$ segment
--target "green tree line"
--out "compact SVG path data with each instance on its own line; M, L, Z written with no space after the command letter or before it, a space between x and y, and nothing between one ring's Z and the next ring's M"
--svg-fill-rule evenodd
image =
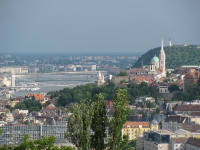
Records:
M56 142L56 136L50 135L52 136L47 137L43 136L40 138L36 140L29 140L30 136L28 134L24 134L24 137L21 139L22 143L21 145L17 146L18 145L12 146L0 146L0 150L74 150L76 149L70 146L63 146L59 147L54 145Z
M151 96L157 99L159 96L159 94L157 90L153 87L148 87L147 83L143 82L139 85L136 84L132 82L125 87L121 88L117 87L116 88L114 83L109 81L107 84L100 86L100 87L95 84L89 84L77 86L72 89L67 88L63 88L65 89L59 91L58 106L63 106L63 107L69 104L70 103L80 103L81 98L82 99L91 100L93 101L95 95L101 93L104 97L105 100L113 100L114 95L118 89L126 89L127 91L127 97L129 102L130 100L130 104L132 104L134 103L137 96L147 96L145 95Z

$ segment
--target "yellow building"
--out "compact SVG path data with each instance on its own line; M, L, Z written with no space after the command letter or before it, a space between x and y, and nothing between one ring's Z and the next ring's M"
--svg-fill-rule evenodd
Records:
M16 98L11 98L10 103L11 103L11 107L13 107L18 103L22 101L23 101L23 97L21 96L20 96Z
M152 120L150 124L150 122L136 122L138 121L131 122L127 122L123 125L122 134L123 135L127 135L129 136L129 140L135 140L137 136L141 134L143 135L143 133L150 130L150 129L154 129L158 130L158 122L156 120Z

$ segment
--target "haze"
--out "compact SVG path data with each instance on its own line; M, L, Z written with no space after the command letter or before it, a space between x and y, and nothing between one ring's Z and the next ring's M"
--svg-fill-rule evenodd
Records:
M189 0L168 0L164 1L158 0L125 0L121 1L115 0L81 0L77 1L71 0L61 0L57 1L49 0L37 0L31 1L20 0L14 1L0 0L0 52L44 52L49 53L54 52L100 52L104 53L108 52L113 53L130 53L145 52L152 48L160 47L162 37L164 41L164 46L168 46L169 37L171 38L172 44L200 44L200 8L199 10L200 0L187 1Z

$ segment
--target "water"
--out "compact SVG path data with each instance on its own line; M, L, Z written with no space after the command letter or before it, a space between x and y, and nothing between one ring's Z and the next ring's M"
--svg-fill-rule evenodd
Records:
M46 93L50 91L60 90L66 88L72 88L78 85L87 84L88 82L93 83L94 83L96 79L96 75L68 75L70 74L62 75L48 75L42 74L44 75L32 76L27 76L16 78L16 85L21 85L33 83L37 83L40 88L40 90L34 91L27 91L23 90L23 91L14 92L12 95L12 97L24 96L30 93L31 94L35 94ZM38 81L40 82L35 82ZM43 87L40 87L41 86Z

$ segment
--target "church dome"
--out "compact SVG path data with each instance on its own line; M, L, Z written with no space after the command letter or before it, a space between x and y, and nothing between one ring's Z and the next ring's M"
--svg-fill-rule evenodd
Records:
M159 58L155 55L152 59L154 63L159 63Z

